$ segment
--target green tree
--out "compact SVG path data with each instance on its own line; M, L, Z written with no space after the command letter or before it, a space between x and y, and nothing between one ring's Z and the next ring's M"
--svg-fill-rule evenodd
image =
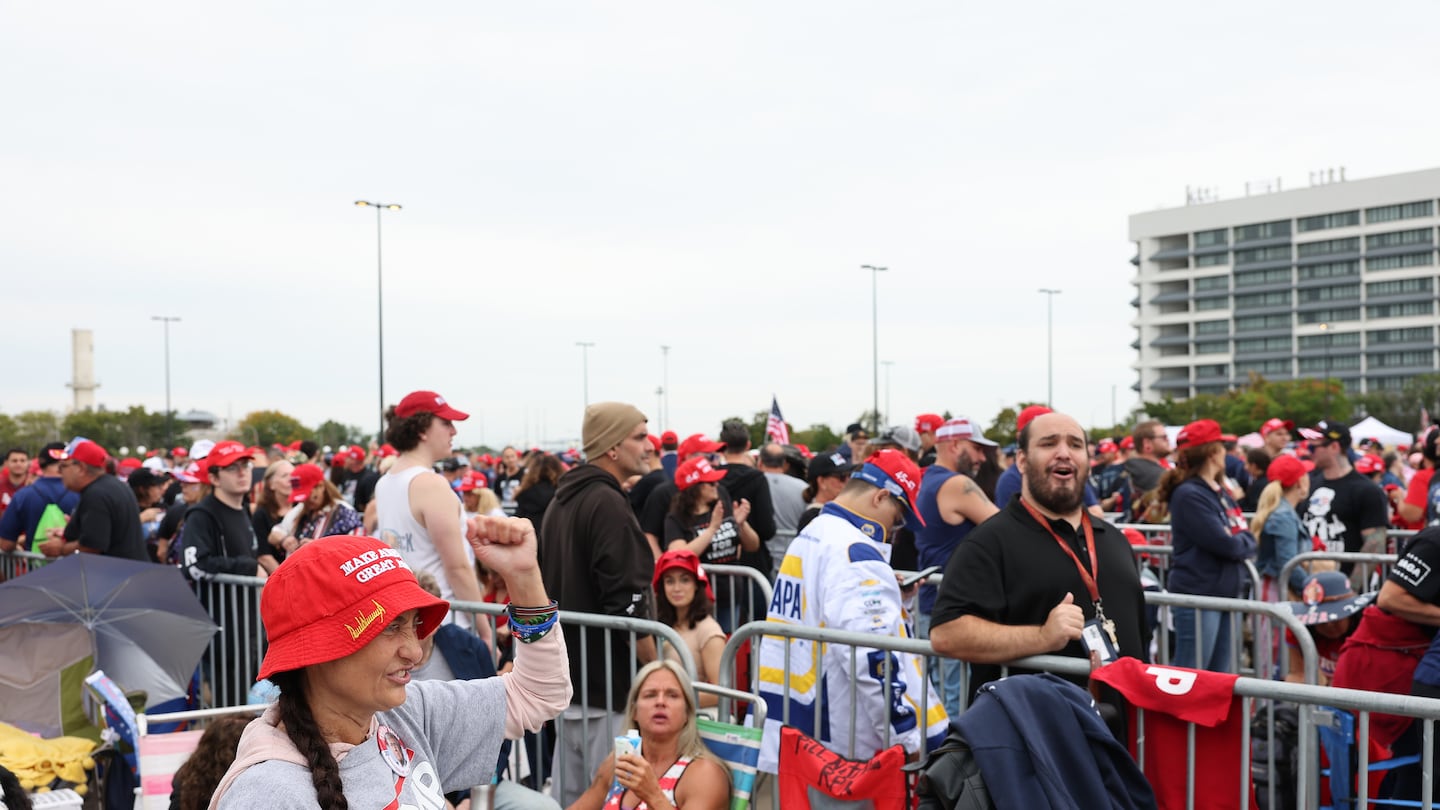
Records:
M1408 379L1399 391L1377 391L1361 396L1357 402L1363 412L1380 420L1393 427L1413 434L1419 431L1421 424L1420 414L1422 409L1428 412L1432 421L1440 417L1440 374L1426 374Z
M96 410L89 409L73 412L65 417L60 426L62 434L67 437L84 436L98 443L113 454L123 447L161 447L166 439L164 414L148 412L143 406L135 405L124 411ZM172 440L183 440L183 432L171 436Z
M1002 408L992 421L990 426L984 432L985 436L1003 446L1016 442L1018 431L1016 424L1019 413L1029 406L1044 403L1022 402L1015 406Z
M793 444L803 444L813 452L817 453L828 452L838 449L843 437L837 433L828 425L817 423L802 431L791 431L791 439Z
M249 413L239 423L229 437L248 444L264 447L277 443L286 444L298 440L310 439L313 433L296 419L282 412L265 410Z
M5 447L0 450L17 447L33 454L45 443L66 439L70 436L62 437L59 415L49 411L25 411L10 417L4 417L5 422L0 422L0 434L5 436Z
M361 428L351 425L346 425L334 420L325 420L314 430L314 440L322 446L338 447L342 445L368 445L370 438Z
M1279 381L1270 381L1253 374L1248 384L1219 395L1205 394L1179 400L1168 397L1158 402L1146 402L1141 409L1148 415L1169 425L1182 425L1201 419L1215 419L1226 432L1241 434L1253 432L1268 418L1279 416L1290 419L1301 425L1313 424L1326 417L1346 422L1353 421L1355 408L1339 380L1306 379Z

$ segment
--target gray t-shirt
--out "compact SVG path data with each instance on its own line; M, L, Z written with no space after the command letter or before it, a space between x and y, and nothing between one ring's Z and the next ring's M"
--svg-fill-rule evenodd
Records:
M409 683L405 705L378 715L382 732L360 743L339 761L340 773L346 798L352 808L376 808L388 806L398 799L398 807L444 810L444 793L491 782L503 739L506 710L504 683L499 677L474 681L430 681ZM253 766L240 775L218 803L221 810L264 807L268 810L313 810L318 804L310 772L300 765L275 759ZM402 783L381 752L376 739L387 727L413 752L408 773Z

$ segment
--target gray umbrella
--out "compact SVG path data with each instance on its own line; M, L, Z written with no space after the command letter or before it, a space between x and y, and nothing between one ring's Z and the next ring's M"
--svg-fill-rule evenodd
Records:
M147 707L185 695L194 671L217 628L176 567L79 552L0 584L0 627L31 623L71 623L86 626L94 637L95 663L124 690L144 690L147 694Z

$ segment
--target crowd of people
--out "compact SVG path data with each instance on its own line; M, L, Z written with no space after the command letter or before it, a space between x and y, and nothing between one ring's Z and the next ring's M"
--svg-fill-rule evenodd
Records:
M1150 661L1158 643L1132 544L1115 523L1165 523L1173 547L1165 587L1176 593L1287 602L1316 641L1322 684L1440 696L1440 580L1428 579L1440 561L1440 521L1440 429L1427 432L1412 447L1354 443L1346 425L1327 420L1303 429L1278 416L1241 439L1209 419L1174 428L1144 420L1125 436L1089 437L1072 417L1036 405L1018 414L1016 443L1002 448L968 418L930 414L873 432L851 424L842 443L815 453L777 438L754 448L746 424L726 420L715 435L653 432L644 413L625 402L592 403L584 414L581 449L558 454L507 447L497 456L455 451L456 423L469 417L434 391L416 391L390 409L384 444L322 448L309 441L261 448L227 440L119 460L85 437L7 453L0 481L0 548L59 556L79 551L176 566L198 581L219 573L267 579L262 606L269 645L262 671L289 693L276 714L303 721L285 744L303 753L321 797L377 790L371 776L312 754L328 743L366 741L365 728L318 736L311 718L340 688L301 656L278 670L272 660L294 621L269 614L277 579L313 578L299 562L342 553L345 559L394 559L434 591L386 605L385 621L426 621L385 630L390 657L439 679L470 671L475 649L491 664L474 671L502 677L529 636L545 601L570 611L657 620L676 630L702 682L717 683L727 635L747 621L769 620L779 632L760 643L757 690L768 706L760 768L775 771L781 719L848 757L869 758L891 739L911 751L938 746L961 705L964 667L972 692L997 679L1005 662L1044 652L1084 658L1097 667L1124 656ZM553 714L563 730L561 806L712 806L717 771L693 739L694 716L716 700L693 692L673 644L661 653L653 637L564 623L552 638L565 655L572 692ZM1172 609L1174 664L1220 672L1238 671L1231 621L1217 610ZM1304 551L1385 552L1390 528L1421 528L1378 591L1353 564L1286 565ZM856 653L806 637L805 628L929 639L938 659L869 649ZM769 603L753 588L714 587L706 566L748 566L773 585ZM1417 740L1405 718L1379 719L1371 739L1400 753ZM1289 665L1261 674L1303 678L1298 639L1287 632L1273 639L1272 651ZM512 606L494 625L444 608L455 600ZM1122 740L1128 729L1121 696L1101 690L1105 717ZM641 754L616 755L611 743L629 727L641 730ZM534 578L519 552L494 552L494 544L534 548ZM529 757L549 771L547 745L531 737ZM261 784L242 776L225 787L236 798ZM402 713L392 720L413 735L425 720ZM398 693L365 710L401 712ZM496 714L446 720L491 727ZM422 711L445 711L458 696L446 694ZM532 732L549 718L524 718ZM1248 583L1247 561L1262 578Z

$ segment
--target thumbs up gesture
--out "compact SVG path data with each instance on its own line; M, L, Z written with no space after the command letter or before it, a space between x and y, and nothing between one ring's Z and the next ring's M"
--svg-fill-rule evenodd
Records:
M1074 603L1074 593L1067 592L1061 602L1050 611L1044 624L1040 628L1040 634L1046 650L1054 652L1061 649L1071 641L1081 638L1084 621L1084 616L1080 607Z

